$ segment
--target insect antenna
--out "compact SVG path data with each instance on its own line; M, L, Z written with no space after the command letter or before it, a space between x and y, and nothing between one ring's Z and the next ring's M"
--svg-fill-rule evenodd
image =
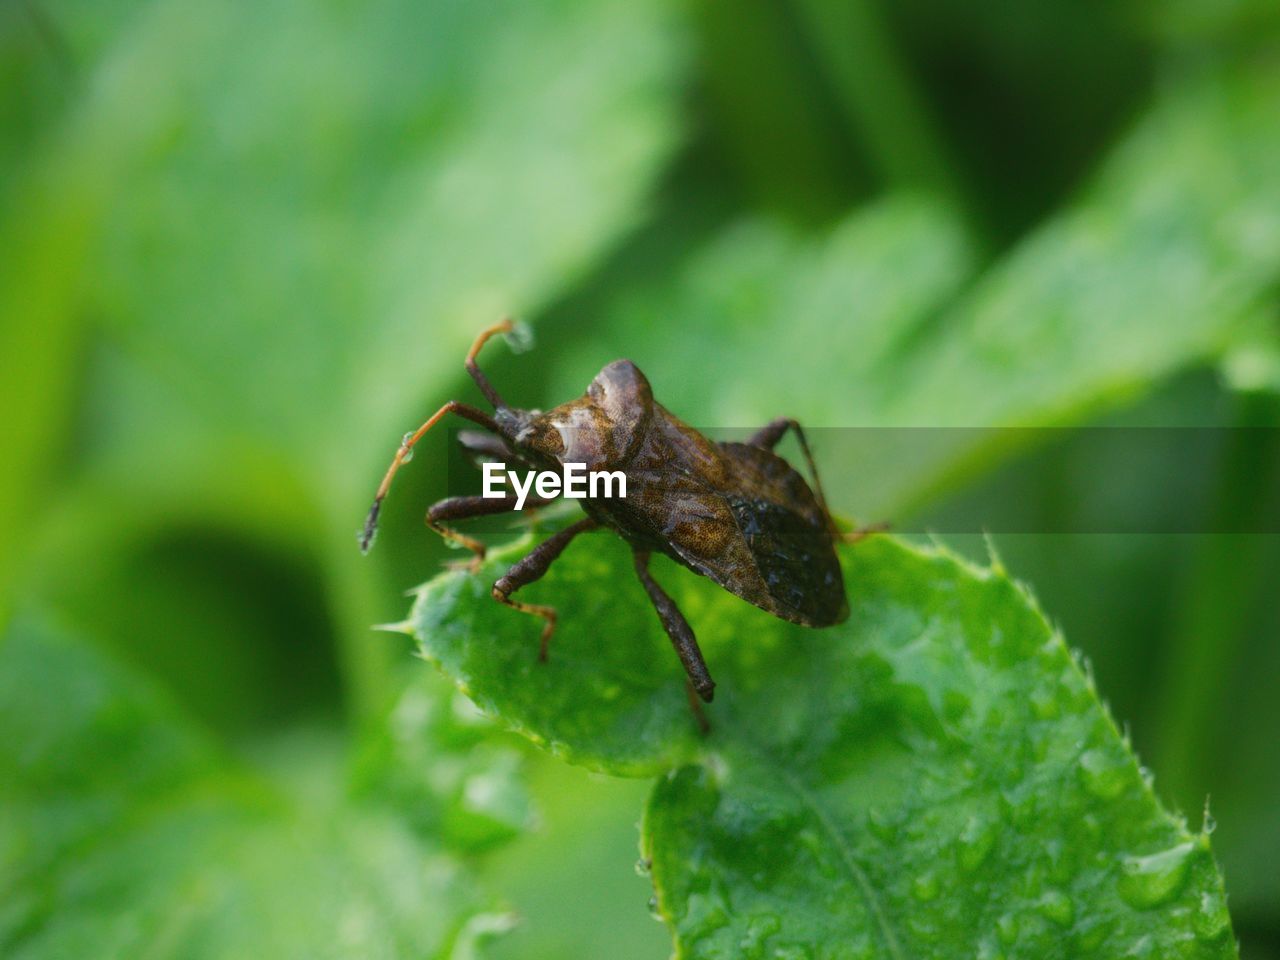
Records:
M412 449L421 437L445 415L452 412L469 419L495 433L500 433L497 423L481 410L457 401L449 401L415 431L406 433L380 484L358 539L362 552L367 553L371 546L375 535L382 502L398 469L412 457ZM481 331L466 356L465 367L484 395L496 409L506 409L506 404L476 363L476 357L486 342L496 334L511 333L515 328L511 318L504 318L501 322Z
M371 546L376 532L378 519L382 502L387 494L393 478L401 466L412 458L412 448L433 426L447 414L454 413L497 433L498 427L495 421L481 410L452 399L445 404L416 430L405 434L378 488L358 540L362 552L367 553Z
M465 364L466 370L495 409L505 408L507 406L486 376L478 367L476 357L486 342L495 335L511 333L514 329L513 321L509 317L481 332L473 344L466 357Z

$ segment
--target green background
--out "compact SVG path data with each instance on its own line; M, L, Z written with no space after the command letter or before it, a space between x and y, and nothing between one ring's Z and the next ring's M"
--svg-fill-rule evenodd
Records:
M813 426L1280 426L1280 20L1269 3L845 2L304 3L292 0L228 8L186 0L22 1L0 5L0 609L15 635L65 635L155 692L181 727L236 773L206 775L212 791L249 776L307 804L350 790L368 807L398 811L368 836L412 826L449 863L522 918L490 951L499 957L662 957L670 938L645 910L650 885L632 870L645 785L572 769L507 735L442 720L386 757L385 710L406 682L435 704L451 695L401 638L368 629L406 616L404 592L434 575L449 554L419 520L451 476L445 435L428 438L388 502L376 551L360 558L353 536L396 439L449 397L479 402L460 365L473 333L509 311L529 320L538 337L532 354L490 346L485 367L511 402L543 408L577 395L604 362L627 355L647 372L661 401L693 424L747 428L784 413ZM1242 956L1280 958L1280 697L1280 537L1256 534L1055 533L995 535L1004 563L1092 663L1099 687L1170 805L1196 821L1208 795ZM1153 529L1277 530L1280 447L1266 434L1240 434L1188 492L1177 455L1087 463L1051 446L1017 449L960 441L921 462L865 462L818 450L828 492L840 512L912 526L1016 499L1032 504L1042 529L1068 532L1090 504L1123 495L1142 503ZM73 720L59 640L25 641L16 689L32 743ZM24 798L62 817L0 850L10 879L87 814L61 805L69 780L28 782ZM494 802L458 801L461 755L499 783ZM944 538L980 559L987 549L978 533ZM56 883L41 915L70 922ZM84 759L115 783L111 749ZM252 829L236 820L218 826L236 844Z

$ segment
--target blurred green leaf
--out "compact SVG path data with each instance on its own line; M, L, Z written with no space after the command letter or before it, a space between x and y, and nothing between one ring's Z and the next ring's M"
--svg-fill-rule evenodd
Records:
M688 574L660 575L694 627L719 685L708 738L701 739L685 704L681 668L630 569L626 546L611 538L593 547L575 546L522 599L554 603L561 613L548 664L536 661L538 624L493 602L487 588L495 573L531 545L528 538L495 555L477 577L452 571L423 586L407 625L423 648L486 712L568 760L625 775L661 773L643 828L660 908L675 931L681 955L693 957L800 956L839 945L833 956L952 956L959 945L991 957L1012 950L1038 956L1115 956L1117 944L1149 956L1235 956L1222 886L1204 834L1194 835L1162 810L1086 675L1025 593L1000 568L976 569L953 557L879 536L844 553L852 616L841 626L819 632L785 623Z
M384 724L367 736L356 762L355 789L358 796L397 807L403 819L428 840L469 852L492 848L526 831L533 824L533 813L522 775L522 756L518 750L494 737L494 724L457 691L436 689L437 678L427 677L414 665Z
M510 924L476 889L457 861L378 807L345 801L326 763L306 782L286 790L237 768L147 687L88 649L44 628L21 622L0 645L0 801L7 814L0 822L0 886L7 892L0 913L0 952L11 958L82 956L227 957L401 957L466 956L477 940ZM309 752L294 741L285 750L294 766Z
M70 202L85 238L77 307L89 307L210 418L295 454L319 455L334 479L368 480L358 473L425 392L458 366L459 349L480 325L511 311L537 308L636 217L639 198L677 137L673 83L682 57L661 3L417 4L389 0L355 11L308 3L215 7L186 0L164 0L149 7L93 64L79 104L31 165L22 217L5 227L9 237L36 238L31 258L58 262L59 246L41 242L43 219ZM30 277L15 277L19 299Z
M347 552L377 468L401 434L425 418L420 405L456 377L465 341L508 311L532 311L554 296L642 215L640 201L679 137L676 86L684 58L666 3L560 1L549 5L380 2L356 10L289 0L277 5L211 6L190 0L159 0L121 15L108 39L75 40L82 82L68 87L69 104L30 144L5 195L0 243L21 253L20 269L0 278L0 303L22 333L3 362L21 365L23 400L41 401L42 354L55 352L49 419L75 396L64 362L61 330L74 318L90 317L162 386L148 416L120 421L131 475L187 492L173 452L200 454L199 470L215 480L267 466L271 484L305 504L297 543L321 558L352 702L361 715L379 707L387 670L363 630L374 617L372 571ZM16 494L1 489L0 522L8 546L42 504L31 495L43 477L15 473ZM23 420L15 447L25 465L64 425ZM261 514L252 508L231 522L253 528Z
M634 359L649 376L660 400L689 422L705 426L755 426L786 413L813 427L977 427L1074 423L1179 371L1224 355L1236 341L1254 340L1280 275L1280 129L1280 71L1270 62L1178 82L1119 145L1082 196L974 278L972 246L957 221L928 199L899 197L875 203L824 234L802 236L768 221L744 220L716 238L675 277L623 293L614 306L616 321L561 359L552 381L556 401L578 394L599 367L620 354ZM924 462L876 463L876 495L866 502L837 504L862 516L895 516L950 474L991 452L973 448L980 431L956 431ZM823 459L828 477L866 473L866 455L851 442ZM725 376L704 375L713 362Z

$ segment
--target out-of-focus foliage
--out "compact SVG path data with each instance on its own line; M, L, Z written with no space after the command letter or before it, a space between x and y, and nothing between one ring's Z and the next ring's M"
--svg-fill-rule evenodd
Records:
M644 912L649 883L631 873L639 799L628 783L593 780L486 727L397 639L367 627L404 618L403 590L432 577L445 553L420 527L424 505L444 493L444 439L430 438L388 502L376 555L360 559L352 535L394 441L448 397L473 398L460 355L475 329L509 310L534 320L540 348L529 356L485 355L511 401L542 408L576 394L603 363L625 354L645 368L664 403L696 425L745 427L784 413L816 425L1280 424L1279 16L1267 2L1124 3L793 0L502 3L201 5L187 0L16 0L0 10L0 620L22 615L0 643L6 718L24 775L9 776L0 870L23 894L0 906L0 952L44 956L79 938L188 955L182 936L199 936L208 953L321 953L340 898L392 919L368 955L419 956L442 944L467 957L505 896L525 922L489 949L506 957L660 957L668 937ZM1029 535L998 538L1007 564L1094 662L1101 691L1155 773L1154 794L1195 819L1208 793L1220 827L1213 837L1244 957L1280 958L1280 768L1275 536ZM899 523L964 502L1026 502L1060 530L1091 503L1137 489L1152 516L1185 515L1185 465L1174 459L1077 463L1065 452L976 448L960 433L925 461L868 462L827 446L817 451L830 494L845 512ZM1243 442L1227 446L1196 502L1205 529L1277 529L1280 448ZM315 890L314 904L288 901L298 883ZM654 649L652 678L675 675ZM685 721L676 687L668 721Z
M347 802L328 779L325 760L308 754L329 744L288 743L288 764L299 767L293 792L283 792L240 768L143 683L113 667L90 649L40 627L19 623L0 649L0 718L6 731L0 762L0 797L7 814L0 829L0 879L9 893L0 916L0 940L8 957L131 956L231 958L262 954L285 957L463 956L481 937L508 927L511 919L494 911L438 840L415 836L406 820L387 808ZM442 763L459 762L448 749L437 749ZM321 777L306 775L316 760Z
M226 9L168 0L115 6L16 4L3 9L4 117L0 298L5 428L0 533L5 606L47 607L123 659L167 681L184 708L232 739L265 783L214 754L186 769L161 769L162 793L135 789L133 757L96 742L119 716L141 751L160 725L133 684L61 717L60 742L33 741L5 773L25 814L5 839L6 888L25 892L7 905L2 952L50 957L80 942L123 955L151 949L183 955L467 956L489 927L510 925L473 887L474 855L526 828L531 820L512 747L490 744L484 725L458 717L452 696L391 666L392 646L369 631L386 588L354 554L351 523L376 459L444 376L479 322L552 299L630 225L677 136L677 85L685 45L662 4L380 4L359 10L301 4ZM51 711L111 670L100 656L39 659L43 635L21 636L4 644L28 668L7 677L6 714L53 736ZM351 766L335 671L360 732ZM41 773L52 764L85 765L85 784ZM77 843L57 844L55 827L77 833ZM63 820L40 822L46 801Z

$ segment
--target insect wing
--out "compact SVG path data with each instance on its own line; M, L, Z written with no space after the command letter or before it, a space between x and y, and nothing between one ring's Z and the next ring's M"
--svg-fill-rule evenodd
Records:
M826 515L802 476L782 458L761 448L739 443L723 443L718 446L731 465L736 485L725 497L779 617L815 626L824 626L841 622L849 615L843 577Z
M782 459L766 450L742 444L716 444L716 449L725 460L727 482L715 487L696 473L656 470L630 474L640 495L628 501L632 527L650 530L668 554L737 596L781 618L812 626L824 626L844 621L848 611L842 575L825 516L803 478Z

